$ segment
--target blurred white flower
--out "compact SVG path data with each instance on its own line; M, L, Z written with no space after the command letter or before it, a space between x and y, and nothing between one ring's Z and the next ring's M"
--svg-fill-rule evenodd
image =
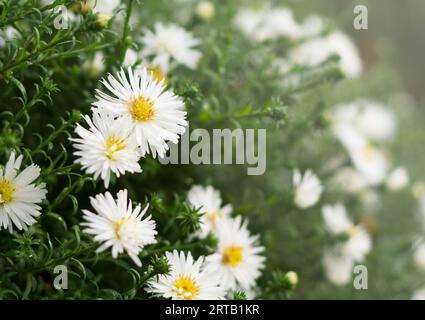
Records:
M416 265L419 269L425 270L425 243L421 242L416 248L414 254L414 261Z
M8 42L18 38L20 36L20 32L19 34L18 30L11 26L8 26L4 28L6 29L0 31L0 48L3 48L6 44Z
M359 99L348 103L339 104L334 108L333 117L334 126L352 127L366 138L375 141L386 141L392 138L396 134L397 128L397 121L394 113L391 111L384 105L378 102L367 99Z
M294 198L294 202L297 207L304 209L310 207L314 205L319 201L321 194L323 190L323 186L317 176L310 170L307 170L303 176L299 170L295 170L293 176Z
M331 183L335 185L338 189L342 189L345 192L349 194L357 194L361 192L367 188L368 184L365 178L358 171L351 167L346 167L339 169L333 177Z
M359 110L356 118L352 119L356 122L355 126L368 138L374 141L386 141L394 137L397 129L397 121L394 113L381 103L369 100L362 99L354 102Z
M190 252L185 256L184 252L178 252L174 249L173 253L167 251L166 257L170 266L170 272L166 275L159 275L154 279L149 281L147 291L155 294L155 295L174 300L223 300L226 293L224 288L220 286L216 278L203 270L204 256L195 261Z
M324 27L324 18L320 16L316 15L309 15L303 22L300 26L300 36L306 37L318 35L319 33L323 31Z
M258 236L252 236L247 229L247 222L242 222L240 215L234 219L224 218L217 221L217 225L216 234L218 238L218 247L216 253L206 257L206 270L210 272L219 279L222 286L230 289L235 289L239 286L243 289L249 289L255 286L256 279L261 275L260 270L264 268L265 257L259 255L264 251L264 247L257 245L258 240Z
M199 185L195 185L188 191L187 199L191 206L195 209L200 209L200 211L203 215L200 222L201 222L200 229L195 235L201 238L205 238L210 232L215 232L217 225L217 220L224 218L229 217L232 210L232 205L226 205L222 207L222 200L219 191L215 189L211 186L204 187Z
M397 191L406 188L409 183L410 180L409 175L405 167L397 167L391 172L387 178L386 183L387 188L392 191Z
M415 199L419 200L425 197L425 182L421 181L418 181L413 184L411 192L412 192L412 194L415 198Z
M90 199L91 204L96 213L87 210L83 210L83 219L86 220L80 224L85 227L84 232L94 236L95 241L102 243L96 252L101 252L111 247L112 249L112 257L115 258L125 251L139 268L142 264L138 256L144 246L151 244L156 243L155 237L157 233L155 229L156 225L155 221L151 220L151 215L142 220L142 219L148 209L148 205L142 210L139 204L133 209L131 200L127 198L127 190L122 190L118 192L116 201L108 191L104 194L99 194L95 197Z
M164 24L157 22L159 23L155 23L153 32L147 29L144 32L144 36L140 39L143 45L142 56L151 58L152 65L159 67L162 72L167 73L175 64L175 63L184 65L191 69L196 69L197 66L201 57L201 52L195 48L201 44L200 40L196 38L190 33L178 25L172 24Z
M215 14L215 4L209 1L200 1L197 5L195 11L198 17L206 21L207 21L213 18Z
M425 288L420 288L422 289L419 289L415 291L414 292L411 299L414 300L425 300Z
M122 0L90 0L86 3L93 9L91 10L95 13L100 13L105 14L111 16L113 15L115 9L120 5L121 1Z
M40 169L37 165L33 164L25 168L23 171L19 172L23 158L21 154L17 159L14 152L12 152L5 167L0 167L0 231L7 228L11 234L14 226L19 230L25 230L36 222L35 218L41 215L41 208L38 204L42 202L46 197L47 192L45 183L37 184L33 182L40 176Z
M354 265L353 260L346 256L342 255L330 250L328 250L324 253L322 261L326 277L327 277L330 282L338 286L343 286L349 283L351 279Z
M138 147L137 142L133 134L133 124L126 118L120 118L116 119L113 115L104 110L93 110L92 120L87 114L84 118L89 126L89 130L78 124L75 130L78 137L69 139L74 142L73 147L78 150L74 153L78 158L75 162L81 164L82 168L89 174L93 174L95 179L101 178L104 182L105 188L108 188L112 171L118 177L128 172L133 173L142 171L138 162L141 157L141 153Z
M187 124L183 101L171 91L166 89L164 81L159 82L155 80L152 72L148 72L144 67L138 69L134 71L129 66L127 74L123 69L117 74L117 78L109 74L107 78L102 80L103 85L110 91L110 95L96 89L96 96L97 100L92 104L96 107L107 110L116 116L127 118L133 125L135 137L143 155L150 152L155 158L157 153L161 158L169 148L167 142L177 144L180 137L185 131Z
M262 8L258 10L252 9L244 9L238 12L234 19L234 25L243 33L248 37L256 41L262 42L263 41L274 39L281 37L286 37L291 39L300 37L301 32L300 27L293 17L292 11L287 8L280 7L278 8Z
M371 239L369 235L362 225L356 225L351 227L348 231L349 238L346 242L342 244L341 248L341 252L346 256L350 257L353 261L360 262L364 261L366 255L371 251L372 247L372 243Z
M298 64L315 66L323 62L331 56L331 55L336 54L340 56L340 63L341 69L345 72L347 76L352 78L360 75L363 68L359 53L356 47L350 38L341 32L337 31L330 34L322 38L315 38L302 44L291 51L289 56L292 61Z
M370 185L377 185L383 183L386 177L388 171L389 165L389 161L385 153L381 150L374 146L370 143L365 142L363 145L353 148L349 152L351 158L354 165L361 174L363 175Z
M345 206L340 203L333 205L327 205L323 206L322 211L322 216L324 220L326 229L333 235L337 235L348 231L353 225L352 221L348 216Z
M135 50L131 48L126 49L126 53L124 58L123 65L124 67L128 67L132 66L136 63L139 58L138 52Z
M372 213L376 213L376 211L380 209L381 203L381 198L379 192L373 189L367 189L360 194L360 200L364 211L369 214Z
M104 57L103 52L100 51L96 52L93 58L84 62L82 66L83 70L89 74L93 78L97 77L105 71Z

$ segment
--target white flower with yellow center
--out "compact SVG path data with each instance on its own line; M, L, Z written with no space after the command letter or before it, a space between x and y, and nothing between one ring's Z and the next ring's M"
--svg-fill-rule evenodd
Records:
M103 85L112 93L109 95L97 89L97 101L92 104L101 109L108 110L116 116L123 117L133 124L134 135L143 155L151 152L155 158L157 154L161 157L164 156L169 147L167 142L177 144L180 137L185 131L187 124L183 101L172 92L165 89L164 81L159 82L155 80L152 72L148 72L145 68L139 68L134 73L130 66L126 75L123 69L117 74L117 78L109 74L107 78L102 80Z
M106 188L109 186L111 171L118 177L126 172L134 173L142 171L138 161L140 160L141 154L132 131L133 123L126 118L116 118L111 114L103 110L93 110L93 115L92 119L88 116L84 117L90 128L87 129L78 124L74 132L80 137L76 138L71 138L77 151L73 153L79 158L74 162L81 164L83 169L89 174L93 174L96 180L99 176L103 180Z
M216 253L206 257L206 270L218 277L222 286L232 290L239 288L246 290L253 288L257 279L261 274L260 270L264 267L265 258L259 254L264 251L264 247L257 245L258 240L258 236L251 236L247 228L247 222L242 222L240 215L234 219L226 218L218 220L216 232L219 241Z
M159 67L162 72L167 73L178 64L184 65L191 69L196 69L197 66L201 57L201 52L195 48L201 44L200 40L195 37L180 26L173 24L163 24L158 22L154 26L153 32L147 29L145 30L144 35L141 39L143 46L142 54L145 58L149 58L152 64Z
M205 238L210 232L215 232L217 225L217 220L225 217L229 217L232 210L232 205L226 205L221 208L222 202L219 191L215 189L211 186L204 187L199 185L195 185L188 191L187 199L191 206L195 209L200 209L200 212L204 214L201 218L201 224L199 232L195 235L201 238Z
M161 297L168 298L175 300L220 300L224 299L225 291L218 283L217 279L203 270L204 256L195 261L190 252L185 256L184 252L178 252L175 250L172 253L167 251L166 257L170 266L170 272L166 275L160 275L153 280L149 281L149 287L147 291Z
M353 221L349 218L345 207L341 203L333 205L325 205L322 209L322 214L325 224L326 229L333 235L340 235L344 234L349 238L345 241L336 246L340 250L340 254L345 256L355 261L361 262L370 251L372 246L372 242L369 235L362 225L354 225Z
M303 176L299 170L295 170L293 176L294 198L294 202L296 206L302 209L305 209L314 205L319 201L321 194L323 190L323 186L317 176L310 170L307 170Z
M90 199L91 204L96 213L87 210L83 210L83 218L85 221L80 224L85 227L84 232L94 236L95 241L102 243L96 252L101 252L112 247L112 254L113 258L117 258L120 253L126 252L138 267L142 266L138 255L146 245L156 243L155 237L157 233L155 229L156 225L155 221L151 220L151 215L142 220L149 206L148 205L142 210L139 204L133 209L132 202L127 197L127 190L122 190L118 192L116 201L108 191L104 194L99 194L95 197Z
M14 225L19 230L27 230L27 228L36 222L35 218L41 215L41 208L38 204L42 202L45 198L47 193L46 187L44 183L37 184L33 183L40 176L40 168L33 164L24 169L22 172L19 172L23 157L21 154L17 159L13 151L5 167L0 167L0 229L7 229L12 233Z

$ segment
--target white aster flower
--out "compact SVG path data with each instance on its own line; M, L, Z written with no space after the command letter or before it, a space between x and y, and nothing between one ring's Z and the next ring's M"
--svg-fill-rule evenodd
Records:
M358 171L351 167L344 167L337 171L333 177L332 182L336 187L341 189L345 192L349 194L357 194L365 190L368 186L368 182Z
M334 109L333 116L334 125L339 126L352 127L366 138L375 141L386 141L392 138L395 134L397 130L397 122L394 113L381 103L367 99L359 99L352 102L337 105Z
M372 242L370 236L362 225L358 224L359 225L352 226L348 231L349 239L342 245L341 250L343 254L349 257L355 261L360 262L364 261L365 257L370 251L372 247Z
M225 289L220 286L216 278L204 271L203 267L204 257L200 257L196 262L189 251L187 258L183 252L178 253L175 249L172 253L167 251L166 257L170 266L170 272L166 275L160 275L154 280L149 280L149 287L147 291L159 296L166 298L170 298L173 300L220 300L224 299L225 293Z
M105 14L110 16L113 15L114 11L118 6L121 2L121 0L89 0L87 3L88 6L92 8L94 13L100 13Z
M157 154L162 158L169 147L167 142L171 142L177 144L180 136L185 132L187 124L183 101L172 92L165 89L164 81L159 82L155 80L152 72L148 72L145 68L139 68L133 73L131 67L128 67L128 76L123 69L118 73L117 78L109 74L107 78L102 80L103 85L111 92L111 96L97 89L97 101L92 104L98 108L108 110L117 116L126 118L133 124L135 137L143 155L151 152L154 158Z
M386 177L388 170L389 165L389 161L386 155L382 150L375 146L370 143L365 142L364 144L357 147L353 148L349 151L351 159L354 165L361 174L365 177L369 184L373 186L383 183Z
M90 199L91 204L96 213L87 210L83 210L83 218L85 221L80 224L85 227L84 232L94 236L95 241L102 243L96 252L101 252L111 247L112 249L112 257L117 259L117 256L125 251L139 268L141 266L141 262L138 256L144 246L151 244L156 243L155 237L157 233L155 229L156 225L155 221L151 220L151 215L142 220L149 206L148 205L142 210L139 204L133 210L132 201L127 199L127 190L122 190L118 192L116 201L108 191L104 194L99 194L95 197Z
M319 201L323 188L320 181L316 175L310 170L307 170L303 176L299 170L295 170L293 177L294 195L295 193L294 202L298 208L304 209L310 207L314 205Z
M216 230L217 224L217 220L224 218L229 217L232 210L232 205L226 205L222 208L222 200L219 191L214 189L212 186L202 187L204 186L195 185L188 191L187 199L191 206L195 209L200 209L200 212L204 214L201 218L201 224L199 232L198 231L196 235L201 238L205 238L209 233Z
M329 250L324 253L322 262L326 276L330 282L338 286L342 286L347 284L350 282L353 271L353 267L354 265L353 260L346 256L342 255L336 252Z
M425 270L425 243L420 243L415 250L414 255L414 261L417 267L422 270Z
M26 230L37 221L34 219L40 215L41 206L37 205L45 199L47 192L45 184L41 183L37 185L33 182L40 176L40 168L33 164L24 169L22 172L18 172L20 168L23 157L21 154L17 159L14 152L12 152L9 159L4 168L0 166L0 229L7 229L12 233L14 225L19 230Z
M279 8L261 8L260 10L252 9L244 9L238 12L234 19L234 25L246 36L258 42L274 39L281 37L286 37L292 39L297 38L301 35L301 31L300 27L293 17L292 11L287 8L281 7Z
M140 160L141 154L132 131L132 122L126 118L119 118L115 119L113 115L103 110L98 110L94 109L92 120L87 114L84 118L89 126L89 130L78 124L74 132L80 137L70 139L74 142L74 146L77 151L73 153L79 158L75 162L81 164L83 169L89 174L93 174L96 180L99 176L104 182L105 188L108 188L112 171L118 177L126 172L134 173L143 171L138 162Z
M180 26L173 24L169 24L155 23L153 32L147 29L145 30L144 35L141 39L143 45L142 56L151 58L152 64L159 67L163 73L167 73L175 64L175 63L184 65L191 69L196 69L197 66L201 57L201 52L194 48L200 45L200 40L195 37Z
M359 76L362 71L362 63L357 48L349 37L341 32L336 31L323 38L315 38L302 44L294 49L290 52L290 59L298 64L314 66L322 63L332 55L337 54L340 58L340 63L341 69L345 72L347 76L353 78Z
M314 36L318 34L323 31L325 23L324 18L320 16L316 15L309 15L303 22L300 26L300 32L301 36L306 37Z
M347 232L353 225L352 221L348 216L345 206L340 203L333 205L327 205L323 206L322 211L322 216L325 222L325 226L330 233L334 235L337 235L341 233Z
M386 183L387 188L392 191L397 191L403 189L408 185L410 180L408 172L407 172L406 168L402 167L397 167L391 172L387 178Z
M246 291L254 286L257 279L261 274L260 270L264 267L265 258L259 254L264 251L264 247L257 246L258 236L251 236L247 228L247 222L242 222L240 215L234 219L224 218L217 221L217 226L216 233L219 242L216 253L206 257L206 270L217 276L220 281L221 285L229 289L235 289L239 286Z

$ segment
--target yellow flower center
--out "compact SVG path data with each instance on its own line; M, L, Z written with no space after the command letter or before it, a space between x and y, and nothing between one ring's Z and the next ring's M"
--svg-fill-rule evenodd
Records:
M351 226L348 230L348 233L350 237L351 238L357 237L356 236L358 233L358 228L355 226Z
M234 267L238 265L242 262L243 258L243 248L239 246L230 246L226 248L225 249L222 256L222 263L229 266Z
M368 161L372 161L375 157L375 149L372 144L368 144L364 146L362 150L364 158Z
M221 210L219 208L218 210L206 213L206 217L209 222L214 229L216 228L216 223L217 219L224 217L223 216L223 214Z
M163 84L166 85L169 83L168 79L165 73L164 73L157 67L149 67L148 70L151 74L154 79L157 83L161 83L162 80L163 82Z
M142 96L139 96L131 101L130 109L130 113L133 119L140 122L149 121L153 119L155 115L155 110L153 109L154 103L154 102L149 99Z
M115 153L126 148L125 140L120 138L116 138L116 137L112 135L108 137L106 141L106 150L105 152L108 159L113 160L114 156Z
M114 223L114 229L115 235L118 240L121 240L121 236L120 234L122 226L126 223L128 219L124 217L121 217L120 219L115 222Z
M15 191L15 189L13 185L7 180L3 178L4 179L0 179L0 204L7 203L11 202L13 199L13 195Z
M192 277L183 275L179 275L179 276L174 282L174 288L173 288L178 297L184 300L191 300L196 297L199 293L199 288L196 282Z

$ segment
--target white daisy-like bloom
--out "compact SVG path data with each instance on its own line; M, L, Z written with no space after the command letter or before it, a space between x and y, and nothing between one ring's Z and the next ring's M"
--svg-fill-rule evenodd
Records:
M347 285L350 281L353 273L353 269L354 265L353 260L346 256L340 254L332 250L326 250L323 256L322 262L325 274L329 281L334 284L338 286L342 286Z
M366 255L370 252L372 245L371 238L362 225L355 225L348 215L346 209L342 204L339 203L334 205L327 205L322 208L322 216L324 220L326 229L333 235L346 234L349 238L344 242L336 246L340 249L340 254L348 257L354 261L363 261Z
M309 15L303 22L300 26L300 31L299 31L301 36L306 37L314 36L318 34L323 31L325 23L324 18L320 16L316 15Z
M353 224L351 220L348 216L345 206L340 203L333 205L326 205L322 207L322 216L324 220L326 229L332 234L335 235L345 232L351 228Z
M350 257L353 261L360 262L364 261L367 254L371 251L372 247L372 241L370 236L362 225L358 224L359 225L354 225L348 230L347 230L349 238L346 242L342 244L341 249L344 255Z
M386 186L389 190L393 191L397 191L403 189L407 187L410 181L409 175L407 170L403 167L398 167L391 171L386 181Z
M314 205L319 201L321 194L323 190L323 187L319 179L311 170L307 170L303 175L299 170L295 170L293 176L294 198L294 202L296 206L302 209L305 209Z
M224 288L220 286L216 278L204 270L204 257L194 260L190 252L185 256L184 252L179 252L175 250L172 253L167 251L166 257L170 266L170 272L166 275L159 275L154 279L149 281L147 291L159 296L166 298L170 298L173 300L223 300L226 293Z
M361 59L358 50L350 38L342 32L336 31L322 38L315 38L300 45L292 50L289 55L291 60L297 64L314 66L322 63L332 55L337 54L340 58L340 66L347 76L351 78L358 77L361 73L363 68Z
M240 216L234 219L228 218L224 218L217 221L217 226L216 233L218 240L218 247L215 253L206 257L206 270L218 277L220 284L228 289L233 290L238 287L247 290L255 286L256 281L261 274L261 269L264 269L265 258L259 254L264 251L264 247L258 245L258 236L252 236L247 228L247 221L243 222Z
M26 230L37 221L35 218L41 215L41 208L38 204L42 202L46 197L47 192L45 183L37 184L33 182L40 176L40 168L33 164L25 168L23 171L19 172L23 158L22 154L16 158L15 153L12 152L4 168L0 166L0 230L7 229L12 233L14 227L19 230Z
M199 185L195 185L188 191L187 199L190 205L195 209L200 209L200 211L203 215L200 222L201 222L200 229L195 235L200 238L205 238L210 232L214 232L217 227L217 220L224 218L229 217L232 211L232 205L226 205L222 207L222 200L219 191L215 189L211 186L204 187Z
M337 188L341 189L345 192L349 194L358 194L365 190L368 186L368 183L364 176L358 172L358 171L351 167L346 167L339 169L336 173L332 178L332 184Z
M412 296L411 300L425 300L425 288L422 288L415 290Z
M414 252L414 261L417 267L422 270L425 270L425 243L420 243L416 248Z
M233 22L234 26L242 32L246 36L256 41L259 41L257 31L262 22L264 14L264 9L259 10L251 9L243 9L238 12L234 18Z
M234 19L234 25L246 36L255 41L261 42L282 37L286 37L291 39L298 38L301 34L301 30L299 25L295 20L292 11L287 8L282 7L278 8L267 8L255 9L244 9L238 12Z
M108 192L90 198L91 204L96 213L87 210L83 210L83 219L86 220L80 224L85 227L83 231L88 234L94 236L94 240L101 243L100 247L95 251L99 253L110 248L112 249L112 257L116 258L125 251L138 267L142 265L138 255L146 245L156 243L155 237L157 233L155 229L156 225L155 221L149 216L142 220L149 206L148 204L142 211L140 204L133 209L132 202L127 195L127 190L120 190L117 195L117 200Z
M380 149L370 143L365 143L357 147L351 149L349 153L352 161L357 170L364 176L370 185L374 186L383 183L387 175L389 166L389 160L385 153Z
M107 78L102 80L103 85L110 91L110 95L99 90L96 90L96 94L97 101L92 104L98 108L108 110L116 116L127 118L132 124L136 140L144 156L147 153L151 153L155 158L157 153L162 159L169 147L167 142L177 144L180 137L185 131L187 126L186 113L182 99L169 90L165 89L165 81L158 82L154 77L153 72L148 72L145 67L138 68L134 73L130 66L127 73L123 69L117 74L117 78L109 74Z
M75 162L81 164L82 168L89 174L93 174L95 179L101 178L104 182L105 188L108 188L112 172L119 177L127 172L134 173L143 171L138 162L141 156L141 153L133 133L133 123L126 118L116 118L110 113L104 110L98 110L94 109L92 119L88 116L83 116L89 127L87 129L78 124L75 130L75 132L78 137L69 139L74 142L73 146L77 151L73 153L78 157Z
M88 0L87 5L92 9L94 13L99 13L106 14L110 16L113 15L113 14L115 10L121 2L121 0Z
M262 21L257 31L257 40L263 41L271 39L275 39L280 37L284 37L292 39L298 38L301 34L300 26L295 20L292 11L287 8L272 8L266 11L262 19Z
M349 103L340 104L335 107L332 117L336 126L349 126L360 132L365 138L375 141L388 141L396 134L397 128L397 121L394 113L381 103L368 99L359 99Z
M143 45L142 56L149 58L152 64L159 67L162 72L166 73L177 64L184 65L191 69L196 69L197 66L202 55L200 51L195 48L202 44L200 40L196 38L190 33L183 28L175 24L165 24L157 22L159 23L155 23L153 31L146 29L144 32L144 36L140 39Z

